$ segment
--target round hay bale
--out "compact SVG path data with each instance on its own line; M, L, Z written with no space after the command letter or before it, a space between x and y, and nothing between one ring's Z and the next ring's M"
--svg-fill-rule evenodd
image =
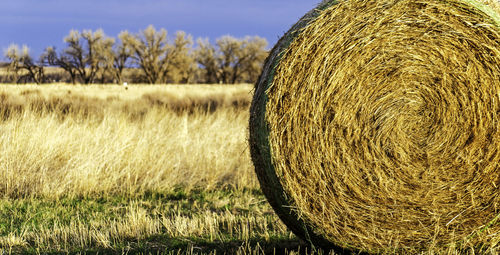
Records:
M500 131L500 21L497 1L452 0L345 0L341 1L323 1L318 7L307 14L284 35L271 52L255 90L250 119L250 142L252 158L263 191L274 209L287 226L298 236L322 247L371 252L417 252L428 250L495 249L500 241L500 195Z

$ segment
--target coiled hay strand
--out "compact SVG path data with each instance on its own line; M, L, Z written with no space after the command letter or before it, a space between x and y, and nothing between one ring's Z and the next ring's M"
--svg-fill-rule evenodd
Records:
M322 2L319 7L304 16L278 43L271 52L257 85L251 109L250 130L250 143L253 161L263 190L278 215L299 237L321 246L371 252L412 252L453 249L495 250L500 240L500 224L495 223L500 214L500 133L498 128L500 113L500 36L498 6L494 1L451 0L344 0Z

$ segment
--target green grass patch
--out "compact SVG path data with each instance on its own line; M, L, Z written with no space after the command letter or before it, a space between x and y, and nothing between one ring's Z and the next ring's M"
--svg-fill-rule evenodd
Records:
M240 253L255 252L260 253L293 251L304 245L283 225L274 213L260 190L243 190L193 191L187 192L181 189L166 193L151 192L135 197L106 196L97 197L50 199L42 198L18 199L0 199L0 254L18 253L29 254L48 254L71 253L99 254L108 253L120 254L124 253L157 254L171 254L180 252L181 254Z

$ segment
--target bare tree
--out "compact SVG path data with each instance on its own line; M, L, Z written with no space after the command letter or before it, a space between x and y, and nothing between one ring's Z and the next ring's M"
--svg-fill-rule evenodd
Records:
M196 67L195 63L194 58L191 53L193 42L192 37L184 32L179 30L176 34L175 40L172 45L168 45L167 50L164 61L165 62L164 69L164 75L166 82L173 83L188 83L192 77Z
M142 70L148 83L155 84L169 82L183 82L189 80L189 72L193 65L194 61L190 54L190 49L192 45L192 37L183 32L178 32L174 41L171 45L168 41L167 31L163 29L157 30L151 25L137 35L123 34L121 38L125 43L131 47L133 53L132 57L136 63Z
M9 65L8 63L7 69L9 76L10 80L15 83L18 83L19 79L20 65L20 50L18 45L12 44L11 44L5 52L5 56L9 61Z
M122 38L133 50L133 57L144 73L147 80L150 84L155 84L160 83L163 79L165 62L164 57L168 49L167 40L167 31L163 29L158 31L151 25L136 35L124 34Z
M237 77L239 70L239 66L240 59L238 58L240 54L240 50L244 42L238 39L231 36L224 36L216 40L216 44L220 53L217 58L219 65L220 78L219 82L227 84L230 83L235 76Z
M199 45L195 51L195 60L203 69L206 83L219 83L219 74L218 76L219 65L217 59L217 51L215 47L206 39L198 39L197 44Z
M128 60L132 57L133 51L132 47L126 42L127 38L131 35L126 31L122 31L118 36L119 40L120 40L118 44L116 44L112 55L112 69L113 75L119 85L123 83L123 72L127 65Z
M31 81L37 84L41 84L45 81L44 64L44 60L45 58L43 54L37 62L32 58L29 52L29 48L24 44L21 49L17 44L11 44L6 51L5 55L10 62L8 67L9 71L13 73L13 81L17 83L21 82L23 80L26 82ZM20 75L20 71L25 70L26 74Z
M63 50L61 54L57 55L53 47L46 50L46 54L51 64L59 66L70 74L72 82L75 83L78 76L82 83L89 84L94 82L98 73L104 74L107 67L106 61L107 57L114 44L114 39L105 36L104 32L100 29L94 32L90 30L85 30L81 33L76 30L71 30L68 36L64 40L68 46Z
M71 81L72 85L76 83L76 75L77 77L76 67L71 60L67 55L63 54L58 55L56 51L55 47L47 47L44 52L44 55L48 64L54 66L58 66L60 67L69 74Z
M127 66L130 59L132 55L132 48L126 42L126 37L131 35L127 31L123 31L118 35L119 40L117 43L113 40L108 39L104 43L100 50L99 56L101 60L99 63L100 70L99 72L101 83L105 83L107 81L111 81L115 83L122 84L123 82L123 72ZM123 39L125 36L125 40Z
M247 37L243 40L243 44L238 53L237 57L238 61L236 62L231 83L244 82L255 83L259 77L261 73L264 62L268 55L268 51L266 49L268 43L266 39L256 36L254 37Z
M205 80L210 83L214 82L223 83L253 82L257 79L267 54L266 48L268 42L264 39L259 37L246 37L243 39L238 39L231 36L225 36L217 39L215 46L210 44L207 40L198 40L198 47L195 52L195 58L198 64L204 68L205 72Z

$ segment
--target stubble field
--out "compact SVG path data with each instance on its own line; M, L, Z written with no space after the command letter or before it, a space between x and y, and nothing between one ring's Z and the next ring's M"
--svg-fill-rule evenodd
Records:
M252 85L234 85L130 86L127 90L117 85L87 86L53 85L40 86L23 85L1 85L0 90L0 254L19 253L73 253L216 254L299 253L309 249L282 225L261 192L251 163L247 141L248 110L252 94Z

